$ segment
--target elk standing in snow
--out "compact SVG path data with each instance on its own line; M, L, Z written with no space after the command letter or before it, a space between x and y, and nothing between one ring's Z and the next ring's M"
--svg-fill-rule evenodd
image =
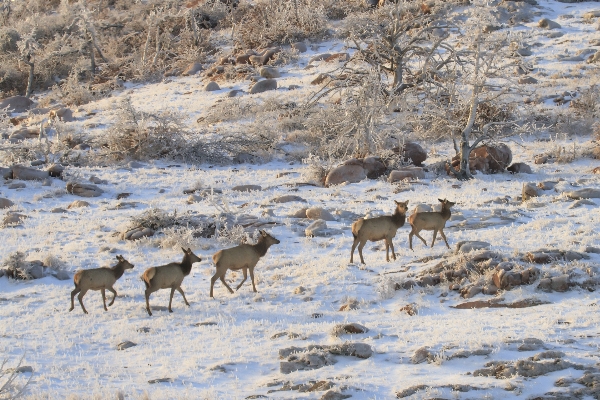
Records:
M433 247L438 231L444 240L447 247L450 249L445 235L443 231L446 222L451 216L450 208L456 204L445 199L444 200L438 199L442 204L442 209L438 212L423 212L412 214L409 218L409 222L412 227L411 231L409 234L409 246L412 251L412 241L413 235L415 235L422 240L425 245L427 245L425 240L418 234L422 230L434 230L431 247Z

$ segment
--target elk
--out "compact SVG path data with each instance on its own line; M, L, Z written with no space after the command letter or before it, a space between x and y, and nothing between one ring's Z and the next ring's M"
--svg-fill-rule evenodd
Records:
M422 230L433 230L433 237L431 247L433 248L438 231L444 240L448 249L450 249L445 235L443 231L446 222L451 216L450 208L456 204L445 199L443 200L438 199L442 205L441 211L437 212L421 212L412 214L409 218L409 222L412 228L409 234L409 246L412 251L412 241L413 235L415 235L422 240L425 245L427 245L425 240L418 234Z
M190 248L186 249L182 248L184 255L183 259L180 263L174 262L164 265L146 269L141 278L145 284L146 288L145 292L146 308L149 315L152 316L152 314L149 303L149 295L159 290L169 288L171 289L169 302L168 311L172 313L172 301L175 289L182 295L186 305L190 306L181 287L183 279L189 274L194 263L201 261L201 258L195 255Z
M123 275L125 270L134 268L134 265L130 263L120 255L116 256L118 263L114 266L110 268L99 268L77 271L74 277L75 288L71 293L71 305L69 312L74 309L74 296L79 292L78 299L84 313L89 314L83 304L82 299L88 290L100 290L102 295L104 310L107 311L105 290L112 292L114 296L108 307L112 306L118 293L113 288L114 283Z
M260 236L258 241L255 245L246 244L242 244L232 248L220 250L212 256L216 269L215 275L211 278L210 297L213 298L213 290L215 281L219 278L231 294L233 291L224 278L226 273L229 269L234 271L242 269L244 277L241 283L236 288L236 292L240 288L247 279L247 273L249 269L253 290L257 292L255 284L253 271L259 259L265 255L271 245L280 243L280 241L263 230L260 230Z
M395 212L390 216L381 216L367 219L361 218L354 222L351 229L354 239L351 252L350 263L353 263L353 257L355 249L358 244L358 250L362 264L365 264L363 257L362 250L367 241L374 241L385 240L386 250L386 261L389 261L389 250L391 247L392 257L396 261L396 257L392 240L395 236L398 228L404 225L408 208L408 201L404 202L395 201L396 207Z

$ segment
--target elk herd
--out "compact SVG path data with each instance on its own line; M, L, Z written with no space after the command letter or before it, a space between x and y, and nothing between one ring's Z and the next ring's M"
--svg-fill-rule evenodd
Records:
M243 270L243 281L235 287L238 291L246 280L249 272L254 292L257 292L254 277L254 269L259 260L267 253L269 247L281 242L263 230L259 230L259 239L255 245L243 244L216 252L212 258L217 272L211 277L210 297L213 298L214 284L218 278L230 293L234 292L225 280L226 270ZM396 235L397 230L404 225L408 208L408 201L402 202L395 201L396 207L393 214L371 218L360 218L352 224L351 229L354 240L351 251L350 263L353 263L354 252L357 246L361 262L365 264L362 251L367 241L385 241L386 251L386 261L389 261L389 249L395 261L396 257L392 240ZM141 277L145 287L146 312L152 316L149 301L150 294L161 289L170 289L168 311L172 312L172 301L175 289L181 294L186 305L189 306L181 285L185 277L190 274L193 264L202 260L190 248L186 249L182 248L184 256L182 261L146 269ZM133 269L134 265L118 254L117 264L110 268L98 268L78 271L74 276L75 289L71 293L71 306L69 311L74 310L74 298L78 293L78 300L84 313L88 313L84 306L82 299L89 290L101 291L105 312L107 310L105 290L114 294L108 306L112 306L118 294L113 286L127 269ZM437 199L441 202L441 210L434 212L414 212L408 219L411 229L409 236L409 247L412 251L412 239L414 235L427 245L425 239L418 234L423 230L434 231L431 246L433 248L438 231L448 248L450 248L443 229L451 214L450 208L456 203L446 200Z

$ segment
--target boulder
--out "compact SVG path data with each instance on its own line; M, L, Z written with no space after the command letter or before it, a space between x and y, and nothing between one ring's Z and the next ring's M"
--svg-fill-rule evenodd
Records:
M60 178L65 168L60 164L52 164L47 168L48 174L52 177Z
M329 53L323 53L314 56L310 58L308 64L312 64L314 62L326 60L327 58L331 57L331 54Z
M366 157L362 160L363 162L363 167L365 170L368 179L375 179L385 174L386 167L381 158L377 157L369 156L371 157Z
M137 346L137 344L133 342L129 341L124 341L126 342L119 343L117 346L117 350L125 350L132 347Z
M587 12L582 15L582 18L588 20L592 20L598 17L600 17L600 10L595 10L597 11L591 11Z
M13 175L12 168L0 167L0 177L4 178L5 179L12 179Z
M88 202L81 200L74 200L67 208L69 209L87 207L91 206L90 205Z
M461 241L457 243L456 249L456 253L466 253L471 252L477 250L486 249L490 247L491 245L490 243L482 241Z
M0 225L1 227L14 226L19 225L23 220L27 218L27 216L19 213L13 212L8 212L5 216Z
M33 101L28 98L24 96L14 96L3 99L0 103L0 110L7 108L9 112L19 113L26 112L30 108L33 103Z
M279 203L277 204L292 202L306 202L306 200L299 196L295 195L283 195L275 198L270 201L273 203Z
M14 203L8 199L4 198L0 198L0 209L3 209L8 208L14 205Z
M548 161L548 156L544 154L539 154L534 157L534 163L539 165L540 164L546 164Z
M471 151L470 157L475 159L476 170L479 170L485 173L489 172L492 173L504 171L508 165L512 162L512 152L508 146L502 143L497 145L486 145L480 146Z
M305 53L307 50L307 45L303 42L296 42L291 44L291 48L298 51L300 53Z
M360 164L347 164L339 166L329 171L325 180L325 186L337 185L343 183L356 183L361 181L367 178L366 172L362 165L362 163Z
M583 188L585 189L573 190L575 191L564 192L565 195L570 198L575 199L581 199L600 198L600 189L588 188Z
M305 217L314 220L318 220L320 219L326 221L335 221L335 219L332 214L328 211L320 207L313 207L305 210Z
M547 278L541 279L539 284L538 289L549 292L554 291L560 292L564 292L568 290L570 285L570 280L569 275L563 275L551 278Z
M492 278L494 285L500 289L504 289L506 290L522 284L522 274L518 272L511 271L507 271L503 269L500 269L495 272Z
M600 62L600 51L597 52L591 56L585 61L588 63L595 63Z
M26 167L19 165L14 165L12 168L13 179L24 180L43 180L48 179L50 175L48 171L44 171L34 168Z
M537 186L533 183L524 183L522 187L522 201L526 201L532 198L537 197L541 194L540 193Z
M521 84L534 84L538 83L538 80L530 76L526 76L528 77L523 77L518 79L518 83Z
M267 91L276 90L278 86L277 85L277 81L274 79L266 79L255 83L252 87L249 92L251 94L255 94L262 93Z
M512 173L520 173L533 174L532 170L530 166L524 163L514 163L508 167L507 170Z
M395 153L401 155L404 162L411 161L413 165L417 166L421 166L423 162L427 159L427 153L418 143L414 142L406 142L402 148L396 147L392 149Z
M204 91L210 92L213 91L217 91L221 89L217 82L212 81L208 83L207 83L204 88Z
M542 18L542 19L538 21L538 27L545 29L551 30L554 29L560 29L561 25L556 22L546 18Z
M553 181L542 181L544 182L539 182L536 186L542 190L546 190L545 191L554 189L555 187L559 182Z
M68 193L82 197L97 197L102 195L103 190L97 186L93 184L87 184L70 182L66 184L66 189Z
M433 210L433 209L430 205L424 204L417 204L412 211L413 215L414 214L421 212L432 212Z
M23 140L30 139L34 139L39 138L40 129L36 127L23 127L18 129L10 134L9 139L12 143L15 143Z
M279 78L281 75L277 68L272 67L268 66L264 66L260 68L259 72L260 76L265 78L268 79Z
M153 236L155 232L150 228L139 227L127 231L121 235L121 238L127 240L131 240L131 241L139 239L143 237L149 237Z
M466 299L471 298L480 293L482 293L483 289L482 287L477 285L473 285L473 286L463 288L460 292L462 297Z
M183 76L189 76L194 75L201 71L202 71L203 68L201 64L199 63L193 63L189 65L182 73Z
M425 178L425 174L423 168L419 167L414 167L408 166L406 167L401 167L400 169L391 171L391 172L388 178L388 182L392 183L405 180L406 179L410 180L421 179Z
M337 337L346 334L363 334L368 332L369 330L368 328L360 324L356 323L351 323L349 324L339 324L334 327L332 331L332 335Z
M331 78L329 74L325 73L320 73L317 77L310 82L311 85L319 85L323 83L327 80Z
M307 237L322 236L327 229L327 225L325 220L321 219L318 219L309 225L305 230L305 234Z
M58 118L60 121L65 122L70 122L74 121L73 113L71 109L63 107L53 110L52 109L49 113L49 117L50 119L54 119Z
M259 185L253 185L249 184L247 185L240 185L232 187L231 191L232 190L235 191L244 192L257 191L261 191L262 189L263 188Z

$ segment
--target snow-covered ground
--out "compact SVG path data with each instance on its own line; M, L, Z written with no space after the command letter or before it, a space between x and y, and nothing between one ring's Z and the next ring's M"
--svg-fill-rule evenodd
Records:
M382 179L326 188L305 184L308 167L299 163L274 161L261 165L212 166L157 161L143 164L141 168L69 167L67 172L85 182L92 175L105 180L103 196L85 199L91 206L52 213L81 198L65 193L65 181L53 179L50 187L29 180L24 189L9 189L6 181L0 184L0 196L16 203L11 209L28 216L20 226L0 229L1 259L17 251L26 252L28 260L59 259L67 271L113 265L120 254L135 265L114 286L120 295L107 313L103 309L99 292L90 292L83 298L89 314L85 315L77 303L69 314L72 280L60 281L51 276L25 282L0 278L0 352L13 367L21 356L34 371L25 398L176 398L237 399L255 395L271 398L320 399L326 391L305 392L308 382L329 381L332 390L360 399L386 399L407 388L423 385L411 398L533 398L554 391L569 399L586 386L574 382L588 372L598 373L600 337L597 286L586 290L585 281L598 281L600 255L593 248L599 248L600 198L578 207L563 192L586 188L600 189L600 176L591 172L600 162L585 156L594 145L590 136L540 134L509 138L514 161L530 164L535 174L478 175L466 183L431 173L417 184L391 184ZM214 272L212 253L235 244L226 239L193 238L190 230L172 231L131 242L119 238L134 217L154 208L199 217L227 212L236 219L255 222L282 242L271 247L255 269L257 293L253 293L250 281L232 295L217 281L214 299L209 298L210 279ZM363 251L367 265L349 264L352 236L349 225L358 217L392 213L395 200L435 205L440 197L456 202L446 232L452 250L446 249L440 237L432 249L415 240L414 251L408 250L408 222L394 238L397 260L386 263L383 242L369 243ZM598 9L597 3L566 4L542 1L543 16L561 22L565 36L553 39L539 37L536 53L541 97L587 87L597 79L597 68L583 62L560 62L551 55L587 48L590 40L599 36L593 25L581 23L582 13ZM491 295L479 294L466 300L446 283L395 290L396 286L420 278L441 262L466 266L471 256L453 252L460 241L487 241L496 260L514 262L516 270L537 267L541 273L535 282ZM231 89L247 89L247 82L234 83L218 92L203 92L200 77L180 77L165 83L131 86L110 98L83 106L74 124L107 124L112 120L111 106L127 95L139 110L176 109L189 117L191 125ZM145 311L142 272L147 268L182 259L181 245L189 245L202 260L182 283L190 308L176 292L171 313L167 312L168 290L156 291L149 300L156 310L151 318ZM281 373L279 349L340 344L347 342L369 344L374 353L367 359L335 354L335 364L312 370ZM301 99L315 89L308 82L331 66L322 64L309 71L303 69L312 54L341 49L344 43L330 42L301 56L298 65L284 67L279 86L300 85L299 90L260 94ZM472 374L493 361L517 362L548 350L557 351L538 363L564 363L556 371L532 377L512 376L505 379ZM320 207L332 213L337 221L326 222L333 236L306 238L304 231L310 220L289 217L303 207ZM541 249L572 251L588 257L580 260L535 264L524 261L525 254ZM542 304L524 308L454 309L463 302L493 299L503 304L534 300ZM525 203L518 201L524 182L558 181L555 188ZM563 148L576 154L574 162L533 165L534 156ZM571 288L564 292L538 290L540 279L570 274ZM428 164L450 158L454 149L447 143L422 144L429 153ZM364 334L334 335L336 324L357 323L369 328ZM214 193L190 204L184 190L191 188L214 189ZM282 195L299 195L305 202L276 203L272 200ZM239 192L230 189L241 184L261 185L261 191ZM459 286L465 287L492 272L472 273ZM416 364L415 353L427 345L430 358ZM226 278L236 286L243 274L229 271ZM138 346L119 351L117 344L132 341ZM523 30L537 32L536 21L523 25ZM402 309L409 304L418 312L412 316ZM452 356L461 351L479 352L466 357ZM132 193L127 199L116 200L119 193ZM90 110L97 113L91 118L81 117ZM90 129L100 134L105 125ZM430 244L431 231L422 234ZM168 382L148 382L168 377ZM226 122L214 129L228 129Z

